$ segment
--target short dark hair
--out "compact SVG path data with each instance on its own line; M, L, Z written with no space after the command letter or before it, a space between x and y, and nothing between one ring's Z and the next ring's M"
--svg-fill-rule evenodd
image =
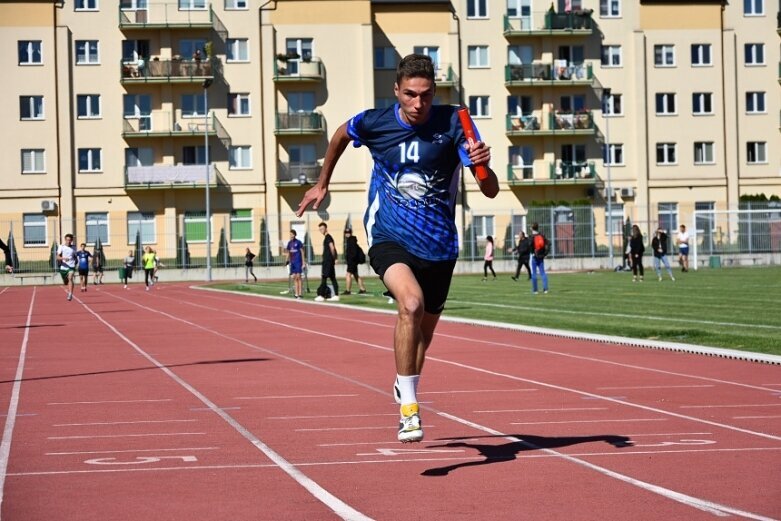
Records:
M297 233L295 229L291 229L290 232L291 233L292 233L294 237L297 236Z
M399 86L403 78L412 78L419 77L428 79L435 82L435 74L433 62L429 56L417 54L411 54L404 57L399 63L397 69L396 82Z
M65 238L69 238L73 239L74 238L73 234L72 234L69 233L64 236Z
M325 227L327 230L328 226L326 222L322 222L317 226L320 227Z
M536 222L534 222L533 224L532 222L531 229L534 231L538 231L539 227L538 223Z

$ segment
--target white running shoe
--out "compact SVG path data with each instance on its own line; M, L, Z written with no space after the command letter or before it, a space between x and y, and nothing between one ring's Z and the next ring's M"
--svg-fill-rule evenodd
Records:
M325 300L323 296L318 295L314 300L317 302L323 302Z
M403 443L418 442L423 441L423 431L419 413L415 412L408 416L402 416L399 423L398 440Z
M340 297L338 295L334 295L334 296L328 299L331 302L336 302L340 301Z

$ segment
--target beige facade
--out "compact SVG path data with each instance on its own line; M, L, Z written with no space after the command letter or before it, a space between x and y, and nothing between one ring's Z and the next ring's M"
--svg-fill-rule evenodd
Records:
M214 243L225 228L233 256L258 245L261 219L265 220L275 251L292 228L311 226L293 215L304 190L317 177L331 133L360 110L392 101L395 63L413 50L430 54L438 64L438 101L469 104L484 141L493 147L492 165L502 184L496 200L483 199L470 175L464 182L467 207L458 204L459 215L491 216L489 232L498 235L534 201L589 201L597 207L597 222L603 219L610 184L615 215L655 227L661 210L688 224L693 208L733 209L743 194L781 195L779 35L773 32L776 14L768 1L755 0L747 13L745 2L589 0L443 1L284 0L259 3L246 0L121 0L81 0L67 3L7 2L0 3L0 42L11 51L0 55L2 70L9 72L0 102L4 133L0 148L4 160L0 177L0 236L14 223L19 249L45 249L67 231L88 238L87 221L107 221L107 255L119 258L135 241L128 220L146 219L145 238L164 257L173 257L177 242L205 207L206 150L209 154ZM346 151L333 177L329 199L311 220L362 216L371 160L365 148ZM37 216L44 216L44 242L20 239ZM608 88L615 114L604 117L601 98ZM204 254L204 237L187 238L194 254ZM233 219L251 219L251 230L232 226ZM608 145L614 161L603 162L603 146ZM57 206L42 211L49 200Z

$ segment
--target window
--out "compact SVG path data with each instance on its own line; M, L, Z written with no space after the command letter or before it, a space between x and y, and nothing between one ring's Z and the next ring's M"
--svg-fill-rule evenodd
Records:
M744 6L743 10L745 16L760 16L764 15L764 0L744 0Z
M23 65L42 64L42 41L31 41L23 40L18 42L18 61L19 65Z
M225 10L241 10L248 9L248 0L225 0Z
M694 165L711 164L715 163L714 154L714 142L694 142Z
M676 156L676 143L657 143L656 148L656 161L657 165L673 165L677 163Z
M81 95L77 95L77 118L80 119L101 118L100 94L83 94Z
M654 64L658 67L671 67L675 66L675 60L674 45L654 45Z
M182 146L182 163L186 165L206 165L206 151L205 146L201 145L197 146Z
M98 213L85 213L86 237L86 244L95 244L98 239L105 245L109 245L108 220L108 214L104 212Z
M620 45L607 45L601 47L601 63L602 67L620 67L622 64L622 49Z
M178 0L178 6L180 10L205 10L206 8L207 0Z
M120 8L123 10L145 10L148 8L147 4L147 0L120 0Z
M205 212L185 212L184 217L184 234L186 242L205 242L207 238L207 225Z
M608 213L606 208L605 217L605 229L611 239L618 237L622 237L623 233L622 232L624 220L624 204L620 203L612 202L610 214Z
M470 113L474 118L485 117L490 117L489 102L489 96L469 96L469 107Z
M508 107L507 113L512 116L529 116L533 115L533 98L530 96L511 96L507 97Z
M534 152L532 146L510 146L508 152L511 166L514 171L521 171L515 176L524 179L533 179L533 172Z
M603 116L615 116L623 114L622 107L622 94L617 94L612 93L605 97L603 109Z
M696 92L692 94L692 110L693 114L698 115L712 114L712 93L706 93Z
M43 96L20 96L19 100L20 102L20 118L23 120L40 120L44 119L44 113Z
M99 64L98 40L78 40L75 42L76 58L76 64Z
M102 164L101 160L102 152L100 148L78 148L79 172L97 172L102 170Z
M677 203L664 202L662 203L658 203L658 217L659 227L664 230L669 234L676 233L678 229L678 207Z
M764 113L766 112L765 101L765 92L746 92L746 112L750 114Z
M606 18L615 17L621 17L620 6L620 0L600 0L600 17Z
M291 145L288 150L289 161L291 165L312 165L317 163L316 154L316 146L313 144L303 144L299 145Z
M506 13L508 18L521 18L521 29L531 29L531 0L507 0L507 9Z
M252 211L249 209L235 209L231 211L230 218L230 241L253 241L253 230Z
M397 65L396 62L396 50L392 47L374 47L374 65L375 69L395 69Z
M313 91L305 91L301 92L291 92L288 96L288 113L310 113L314 111L316 106L315 101L315 95Z
M127 217L127 238L128 244L136 244L136 237L140 237L141 244L152 244L156 242L155 215L151 212L128 212Z
M375 100L375 108L380 109L392 107L398 100L394 97L376 97Z
M752 44L745 44L744 48L745 54L745 65L764 65L765 61L764 56L764 44L758 43Z
M205 101L203 95L199 94L183 94L181 97L181 111L183 117L203 117L206 113Z
M531 64L533 62L534 52L533 46L529 45L510 45L508 48L508 64L513 65Z
M250 116L250 97L249 93L233 93L228 95L228 116Z
M180 39L178 43L179 47L179 53L182 58L186 60L192 59L195 55L196 51L200 51L202 57L207 55L205 47L207 40L203 38L187 38L183 39Z
M766 148L766 142L747 142L747 163L752 164L756 164L767 163Z
M296 54L302 58L300 59L310 60L313 56L313 38L286 38L286 52L289 54Z
M25 246L42 246L46 245L47 227L47 223L45 215L41 214L23 214L23 240Z
M154 149L150 147L130 147L125 149L125 166L129 167L146 166L154 166Z
M252 167L251 162L251 146L231 146L229 150L229 167L231 170L248 169Z
M440 67L440 54L439 47L435 46L414 46L412 51L416 54L419 54L427 56L431 59L434 65L435 71L438 71Z
M675 104L676 96L674 93L657 93L655 97L656 97L656 115L672 115L676 114L676 102Z
M22 173L45 173L45 156L44 149L23 149L21 153L22 159Z
M702 251L709 253L713 253L713 248L716 242L715 232L715 216L713 212L715 208L715 202L695 202L695 227L698 238L701 242Z
M467 0L467 18L488 18L487 7L487 0Z
M228 38L226 42L226 62L245 62L249 61L248 40L246 39L240 39Z
M708 66L712 65L711 50L712 46L709 44L691 44L691 62L692 66Z
M603 160L606 165L623 165L623 144L610 143L607 147L603 144Z
M473 222L474 238L477 240L484 240L488 235L494 236L494 216L490 215L483 216L475 215L473 218Z
M98 0L75 0L74 5L74 9L77 11L94 11L98 10Z
M478 46L468 46L468 68L484 68L489 67L488 45L480 45Z
M128 64L136 64L141 56L147 58L150 56L150 44L149 40L122 40L122 62Z

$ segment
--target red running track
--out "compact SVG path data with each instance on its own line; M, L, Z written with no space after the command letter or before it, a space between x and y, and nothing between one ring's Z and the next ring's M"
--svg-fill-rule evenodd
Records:
M304 520L357 519L496 520L711 519L717 517L781 519L781 370L779 366L576 340L442 321L431 349L420 390L426 439L415 446L395 442L397 410L390 393L394 372L391 350L394 316L333 305L211 292L173 284L148 292L116 285L93 287L67 303L61 287L1 288L0 398L5 418L0 457L3 520Z

